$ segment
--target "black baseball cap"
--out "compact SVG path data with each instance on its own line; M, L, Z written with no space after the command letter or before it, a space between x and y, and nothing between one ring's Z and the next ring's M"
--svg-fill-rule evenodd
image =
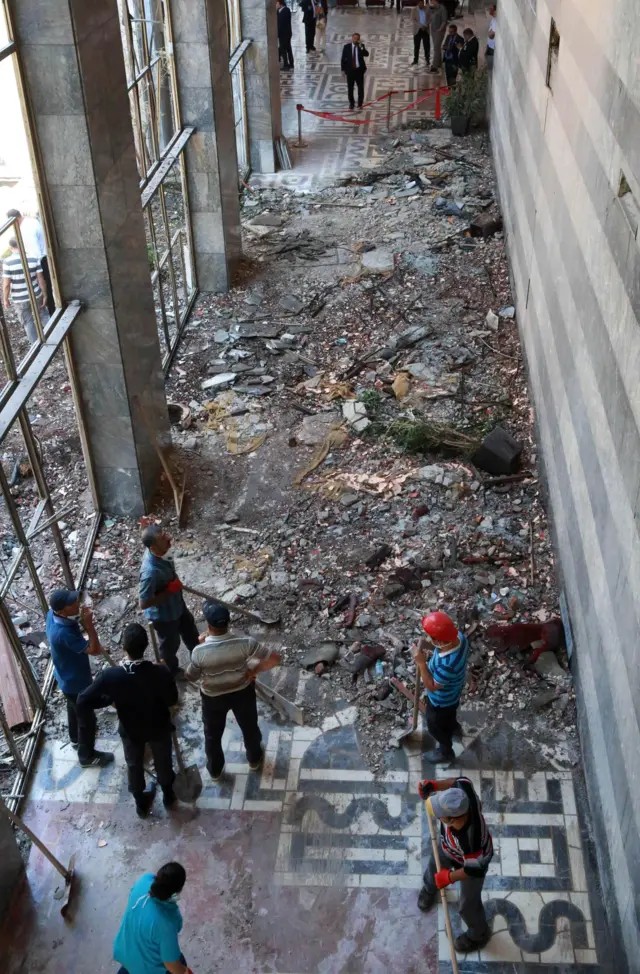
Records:
M205 619L209 625L215 628L221 628L229 625L230 615L229 610L218 602L213 600L205 602L203 611Z

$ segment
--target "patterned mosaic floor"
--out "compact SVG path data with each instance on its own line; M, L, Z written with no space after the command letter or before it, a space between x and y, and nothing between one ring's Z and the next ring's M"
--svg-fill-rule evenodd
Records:
M315 187L336 174L376 166L382 156L380 137L386 135L387 100L351 117L371 123L362 126L322 119L303 112L303 149L297 149L298 129L296 106L299 102L308 109L348 116L347 84L340 71L340 57L343 46L357 30L370 53L365 80L365 104L392 90L400 92L392 96L391 111L395 113L427 92L409 93L411 89L433 88L444 83L444 74L430 74L426 69L422 53L419 68L412 68L413 40L410 9L401 12L388 8L368 8L362 7L329 9L325 54L306 54L299 6L293 12L295 69L290 72L281 72L283 128L293 159L294 171L273 176L252 175L251 185L281 184L299 188ZM434 115L435 100L434 96L391 121L391 133L396 125ZM486 30L486 18L480 15L465 15L464 19L457 21L459 30L470 24L482 39Z
M188 758L201 765L206 786L198 803L201 833L212 836L216 856L224 847L224 834L255 819L256 828L266 828L269 838L261 849L260 866L253 864L254 883L271 889L274 897L295 895L297 905L312 902L322 889L330 896L392 894L402 895L402 908L433 945L433 953L426 948L420 963L397 969L423 972L448 971L451 966L442 913L421 916L414 904L430 842L424 808L416 793L419 777L463 773L471 777L481 797L497 850L483 891L494 934L484 951L460 959L460 969L467 974L513 974L515 970L531 974L592 974L606 968L606 934L601 906L588 890L595 888L593 869L586 847L584 827L571 771L562 769L562 760L545 758L550 749L525 741L518 730L508 725L490 728L481 714L463 714L464 740L457 747L457 769L429 767L418 747L390 752L385 772L376 779L362 762L354 721L356 709L345 705L319 727L299 727L275 722L269 710L261 714L267 757L261 773L251 773L245 761L241 736L232 718L225 733L226 777L219 785L211 782L205 770L199 721L181 725L181 734L188 743ZM28 808L90 809L105 817L114 808L131 813L119 740L102 740L101 745L116 752L116 765L105 769L80 769L71 750L55 740L45 744ZM371 974L379 969L370 961L336 969L307 960L296 965L297 974L324 974L334 970ZM454 889L449 891L455 932L461 932ZM300 703L311 686L305 674L297 689ZM280 956L277 967L256 965L255 971L287 971ZM162 810L155 825L163 826Z

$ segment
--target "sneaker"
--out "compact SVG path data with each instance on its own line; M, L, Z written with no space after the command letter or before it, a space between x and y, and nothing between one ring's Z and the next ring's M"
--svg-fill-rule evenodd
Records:
M250 761L248 762L250 770L255 771L259 770L263 764L264 758L264 750L256 761Z
M488 943L491 937L491 932L489 928L487 928L487 932L481 940L472 940L466 932L458 936L454 942L456 951L460 953L465 953L480 950Z
M428 889L423 885L419 893L417 904L419 909L424 912L429 911L434 905L436 898L436 892Z
M106 752L94 751L91 757L85 761L80 760L79 762L82 768L95 767L104 767L114 762L114 754L110 752Z
M219 774L215 775L210 771L209 772L211 779L215 782L217 782L221 780L224 774L225 769L225 765L223 763L223 766Z
M413 60L411 63L411 66L418 66L418 62L417 60Z
M425 756L428 761L433 764L444 763L449 764L454 760L455 754L453 750L446 752L439 747L435 749L427 752L426 751Z
M150 782L142 793L134 795L137 815L142 818L147 817L149 813L155 797L156 791L156 786L155 782Z

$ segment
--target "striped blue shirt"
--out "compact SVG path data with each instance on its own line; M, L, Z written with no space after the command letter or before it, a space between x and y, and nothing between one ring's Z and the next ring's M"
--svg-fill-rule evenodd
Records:
M469 652L469 644L466 636L459 632L458 635L460 643L457 648L443 653L436 646L427 666L435 682L440 685L440 689L426 691L428 699L434 706L441 707L455 706L459 701L464 685L466 677L466 670Z

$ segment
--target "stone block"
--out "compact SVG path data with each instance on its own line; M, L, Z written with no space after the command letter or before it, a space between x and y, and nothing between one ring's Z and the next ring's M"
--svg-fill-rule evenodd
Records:
M393 271L395 265L393 252L385 249L377 249L366 252L362 255L362 267L372 273L385 273Z
M40 145L46 175L49 186L74 186L79 185L90 186L94 185L94 174L91 162L87 124L85 115L45 115L38 118L37 122ZM58 220L58 214L54 213L56 225Z
M206 32L196 41L175 44L175 59L179 85L181 93L188 88L202 88L204 79L210 76L211 71L210 54L210 49L204 41L206 37Z
M516 470L523 447L508 431L498 425L485 438L471 460L475 466L495 476L512 474Z
M363 403L353 400L349 400L343 404L342 410L343 416L351 427L357 432L363 432L370 424L370 420L367 418L366 407Z
M63 299L69 301L75 299L80 300L85 308L93 308L112 309L111 287L105 253L103 247L71 249L62 246L58 251L57 263ZM75 332L76 324L71 332Z
M40 43L40 37L35 35L39 43L22 45L22 58L29 81L30 97L35 115L79 115L84 113L83 95L77 68L77 62L75 50L71 44L50 46Z
M19 4L15 4L12 12L15 19L16 36L36 38L39 45L67 45L73 40L73 31L68 0L23 0Z

